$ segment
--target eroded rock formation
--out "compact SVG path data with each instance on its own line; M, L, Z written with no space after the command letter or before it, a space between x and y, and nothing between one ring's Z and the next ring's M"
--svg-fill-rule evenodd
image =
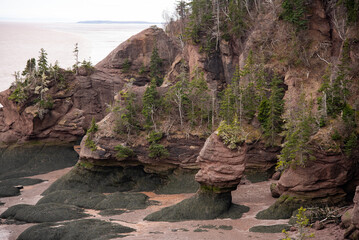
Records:
M245 157L247 148L246 144L239 149L231 150L223 143L218 135L218 132L214 132L206 141L201 151L197 160L199 164L200 168L199 172L195 175L195 180L201 184L201 186L208 186L214 188L221 189L225 189L228 191L235 190L241 179L243 175L246 166Z
M179 221L197 219L195 220L208 219L223 218L227 217L231 214L237 218L241 217L242 213L249 211L247 207L232 204L232 200L231 191L236 189L243 175L245 167L245 160L246 146L245 144L238 149L231 150L224 144L215 131L206 141L197 159L201 168L194 179L202 185L194 196L175 205L165 208L146 217L145 220L152 221Z

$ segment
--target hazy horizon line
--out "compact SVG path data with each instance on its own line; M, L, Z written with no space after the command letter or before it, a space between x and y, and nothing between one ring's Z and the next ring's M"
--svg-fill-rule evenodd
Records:
M155 21L135 20L97 20L99 19L91 20L78 20L58 19L33 19L23 18L25 19L19 18L1 18L0 16L0 22L12 22L17 23L15 22L22 23L80 23L84 24L88 23L97 24L116 24L114 23L121 24L162 24L165 22L161 21Z

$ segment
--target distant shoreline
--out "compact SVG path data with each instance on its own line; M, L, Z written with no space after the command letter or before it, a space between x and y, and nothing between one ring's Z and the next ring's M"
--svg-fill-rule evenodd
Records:
M85 24L163 24L160 22L155 22L137 21L113 21L95 20L91 20L87 21L79 21L76 23Z

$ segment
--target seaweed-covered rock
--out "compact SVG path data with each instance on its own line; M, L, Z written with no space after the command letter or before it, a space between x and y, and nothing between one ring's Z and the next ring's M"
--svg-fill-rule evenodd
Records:
M12 178L14 179L9 179L1 180L0 183L0 198L3 197L8 197L20 195L20 189L24 187L21 186L27 186L37 184L42 182L44 181L40 179L22 178Z
M186 199L179 203L175 205L165 208L146 216L144 220L151 221L166 221L171 222L191 220L205 220L219 218L225 218L229 217L236 218L240 218L243 213L248 211L250 209L246 207L232 207L231 198L231 192L220 193L206 192L201 192L188 199ZM235 216L228 211L235 210Z
M257 219L288 219L292 216L293 212L299 208L303 203L302 201L294 197L291 197L287 195L282 195L276 202L267 209L259 212L256 216Z
M60 190L51 193L45 196L38 201L37 205L41 205L47 203L57 203L73 205L83 208L92 209L102 210L109 209L118 209L118 208L131 210L138 209L143 209L152 203L148 200L148 196L142 193L138 193L128 192L124 193L120 192L116 192L108 195L105 195L101 193L91 192L78 191L64 190Z
M8 197L20 195L20 191L19 188L17 188L13 186L0 186L0 198L3 197Z
M249 230L249 232L269 233L280 233L284 230L289 231L290 227L290 225L286 224L278 224L276 225L267 225L269 226L264 225L260 225L252 227Z
M120 191L128 191L132 190L139 191L152 191L162 184L162 179L158 176L154 174L148 174L143 171L143 167L129 167L125 168L121 167L104 167L89 165L91 166L84 166L77 164L72 170L52 184L43 194L46 195L52 192L60 190L90 191L97 192L108 193Z
M48 203L44 204L40 204L34 206L25 204L21 204L13 206L8 209L0 215L1 218L12 218L20 221L32 223L51 222L55 222L74 219L77 219L89 216L88 214L83 213L83 210L75 206L71 205L67 205L56 203Z
M148 198L149 197L144 194L140 193L125 193L117 192L106 196L106 198L97 204L94 208L99 210L110 209L122 208L132 210L138 209L142 209L146 208L149 204Z
M50 203L57 203L73 205L83 208L92 209L94 209L96 205L106 198L105 194L93 192L76 191L66 190L60 190L51 193L45 196L37 202L37 205L41 204Z
M30 178L11 178L13 179L9 179L1 180L0 183L1 186L19 186L17 185L28 186L38 184L44 181L45 180L40 179Z
M157 193L166 194L186 193L195 192L198 188L199 184L194 181L194 171L174 171L165 175L161 175L154 173L146 173L143 166L121 167L97 166L89 163L85 164L82 162L79 163L69 172L60 178L49 187L42 195L47 195L58 190L86 191L106 193L129 191L156 191Z
M94 239L99 240L104 240L116 238L125 236L125 234L135 231L134 229L117 224L93 219L83 219L85 220L80 220L63 223L59 224L51 223L44 223L30 227L19 235L18 240L34 240L32 239L41 240L65 240L69 239L84 240L90 240Z

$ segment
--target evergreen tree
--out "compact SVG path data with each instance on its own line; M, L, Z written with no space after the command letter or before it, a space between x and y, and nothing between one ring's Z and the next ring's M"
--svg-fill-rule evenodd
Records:
M190 108L188 112L189 117L192 124L197 123L202 126L203 120L207 118L209 125L212 119L211 111L215 111L211 107L211 98L208 92L209 91L207 83L204 78L204 72L199 73L197 69L195 72L195 77L189 83L189 89L188 98L190 102Z
M322 117L330 116L335 117L340 114L345 106L349 96L350 91L349 90L351 82L350 81L349 74L351 70L349 66L350 65L349 48L349 44L346 40L343 45L342 55L340 63L338 66L338 71L335 78L329 70L326 70L326 73L323 77L324 81L319 91L323 94L318 100L318 104L320 107ZM331 66L328 67L331 68Z
M150 85L147 87L143 96L143 104L142 113L145 118L146 126L148 128L152 126L154 126L156 131L156 127L155 118L154 120L155 113L159 108L161 104L161 100L156 88L156 80L153 78L151 81Z
M310 148L309 143L310 137L313 133L314 129L314 119L312 115L312 103L308 103L305 99L304 93L302 93L296 110L293 110L286 119L285 130L285 140L277 165L277 169L283 170L293 164L296 165L305 166L306 161L313 159Z
M79 52L78 43L76 43L75 46L73 53L75 58L75 65L74 63L73 67L75 71L75 74L78 75L78 72L79 62L80 64L79 59Z
M117 107L114 108L114 110L116 117L115 127L114 131L120 134L125 133L127 133L129 136L133 130L138 130L137 111L137 107L135 104L136 95L135 94L130 87L127 91L123 90L120 93L121 98L117 104Z
M270 96L268 99L264 99L260 104L258 114L258 119L261 123L263 131L265 136L270 139L270 144L273 145L276 136L282 131L282 127L283 123L282 114L284 110L284 99L283 101L284 94L284 90L279 86L282 82L277 75L274 75L271 83Z
M162 64L162 60L159 55L157 46L155 42L152 52L150 62L150 77L153 79L155 79L156 83L157 86L161 86L163 81L163 78L161 70Z
M32 59L28 59L27 62L26 66L22 73L23 76L26 76L31 77L35 75L36 69L36 62L35 58L30 58Z
M42 48L41 48L39 53L40 53L38 61L38 75L41 76L44 74L46 74L48 70L47 54L46 51Z
M236 67L236 69L233 75L231 83L227 85L227 86L223 93L220 103L220 115L222 119L226 121L227 124L230 124L233 120L234 115L239 116L240 120L242 117L242 89L240 85L240 80L241 76L240 71L238 67Z

